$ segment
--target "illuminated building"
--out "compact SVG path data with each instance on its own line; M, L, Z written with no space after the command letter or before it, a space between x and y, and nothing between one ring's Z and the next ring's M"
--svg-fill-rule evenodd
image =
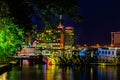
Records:
M74 43L74 31L73 27L69 26L65 27L65 49L71 49Z
M46 52L49 51L53 53L53 52L56 53L61 53L61 50L65 49L64 48L64 32L63 34L64 30L64 26L60 24L56 29L48 28L50 29L45 29L45 31L39 34L37 34L37 40L36 38L37 42L36 48L37 47L43 49L41 50L46 50Z
M62 54L64 49L69 49L70 50L71 49L73 44L74 44L74 32L73 28L69 26L65 27L63 25L59 24L59 26L55 29L48 29L41 33L37 35L37 40L36 38L37 42L36 48L37 47L38 47L42 49L43 50L48 50L53 53L53 52L57 54L60 53Z
M64 36L65 38L64 33L64 26L60 24L57 28L56 31L57 33L57 37L58 41L56 41L60 44L59 47L60 49L64 49Z
M42 32L38 32L36 36L36 38L34 42L32 42L32 45L30 47L36 48L38 50L35 50L35 53L43 53L47 54L48 53L52 54L53 53L57 55L70 52L70 48L71 50L73 43L74 45L74 31L72 27L68 26L66 27L60 24L59 25L58 27L54 29L52 28L46 29ZM66 50L67 50L67 52L62 52ZM20 52L23 54L25 53Z
M115 47L120 47L120 32L111 32L111 44Z

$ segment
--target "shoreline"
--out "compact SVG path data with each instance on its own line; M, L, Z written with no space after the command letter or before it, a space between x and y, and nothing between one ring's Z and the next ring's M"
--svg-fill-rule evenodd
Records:
M0 64L0 75L3 73L12 69L12 66L8 64Z
M11 61L7 64L8 63L4 64L0 64L0 75L7 71L11 70L12 68L12 66L14 66L18 64L18 61Z

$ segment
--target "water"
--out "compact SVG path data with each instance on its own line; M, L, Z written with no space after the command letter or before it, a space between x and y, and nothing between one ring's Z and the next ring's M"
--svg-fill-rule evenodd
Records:
M11 70L0 75L0 80L120 80L120 66L95 66L97 65L90 66L86 65L88 66L63 66L47 65L30 65L26 62L24 62L24 64L17 66L13 67L12 70Z

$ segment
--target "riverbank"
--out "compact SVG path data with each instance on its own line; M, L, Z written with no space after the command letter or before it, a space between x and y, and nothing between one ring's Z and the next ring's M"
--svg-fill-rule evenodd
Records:
M8 64L0 64L0 74L1 74L7 71L11 70L12 66Z
M1 74L12 69L12 66L14 66L18 64L18 61L11 61L8 63L4 64L0 64L0 74Z

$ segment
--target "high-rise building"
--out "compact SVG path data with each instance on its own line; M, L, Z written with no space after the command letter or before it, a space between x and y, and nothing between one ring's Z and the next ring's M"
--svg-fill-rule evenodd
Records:
M74 31L73 27L69 26L65 27L65 49L71 49L74 43Z
M115 47L120 47L120 32L111 32L111 44Z

